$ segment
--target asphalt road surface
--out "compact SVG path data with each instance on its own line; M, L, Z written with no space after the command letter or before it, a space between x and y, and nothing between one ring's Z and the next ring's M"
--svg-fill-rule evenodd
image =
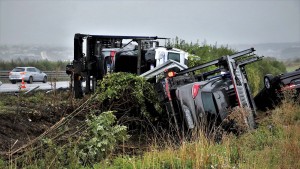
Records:
M35 82L31 84L29 84L25 83L25 89L21 89L21 90L26 91L33 89L37 87L38 87L37 90L50 90L56 88L56 89L63 88L68 88L69 86L69 81L58 81L60 82L53 83L49 82L45 83L39 82ZM0 93L7 92L18 92L20 89L21 83L12 84L10 83L2 83L4 84L0 85Z

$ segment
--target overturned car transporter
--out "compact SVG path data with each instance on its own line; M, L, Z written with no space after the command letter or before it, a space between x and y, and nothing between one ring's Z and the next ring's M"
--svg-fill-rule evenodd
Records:
M164 105L170 120L174 122L178 130L183 128L192 129L198 126L203 121L214 121L221 122L229 115L231 111L237 107L244 108L247 112L244 118L245 122L251 130L255 127L254 117L256 114L256 108L248 81L247 73L244 67L263 58L254 54L254 47L228 56L223 56L218 59L193 67L188 68L186 64L187 58L184 52L176 49L163 48L164 51L158 50L152 48L148 50L144 46L155 46L155 40L165 38L141 36L115 36L97 35L75 34L74 43L74 60L72 64L67 66L67 73L71 75L74 87L75 98L79 98L83 97L84 93L92 93L95 89L96 80L101 80L105 74L113 72L112 69L116 70L121 67L122 71L127 72L135 73L155 83L155 88L158 94L160 102ZM135 49L130 51L122 50L125 45L121 42L125 39L130 39L138 44ZM86 42L86 55L83 51L83 47L84 39ZM124 59L119 62L115 60L115 56ZM85 79L85 88L83 90L82 83ZM130 66L123 66L129 63L135 63ZM136 71L131 68L136 66ZM124 55L117 55L121 53L125 53ZM131 55L126 53L135 53ZM116 65L121 63L121 66Z
M74 39L74 59L71 65L67 65L66 73L71 75L73 84L72 85L76 98L81 98L85 92L87 94L95 91L96 81L102 79L105 74L109 73L109 69L113 66L115 53L126 46L123 43L124 40L131 40L128 44L131 42L137 42L137 60L136 71L138 75L141 74L142 60L142 50L148 46L153 46L157 45L157 42L153 40L163 39L167 39L154 36L122 36L100 35L75 34ZM85 81L85 89L83 89L82 84L83 81ZM108 53L108 55L105 54Z

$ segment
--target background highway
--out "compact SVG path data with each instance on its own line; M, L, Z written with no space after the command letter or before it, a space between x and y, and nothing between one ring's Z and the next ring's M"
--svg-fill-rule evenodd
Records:
M64 72L66 71L43 71L47 74L48 80L48 82L46 83L38 82L34 82L31 84L27 84L25 81L25 83L26 88L21 90L26 91L27 91L32 89L38 87L37 90L51 90L55 88L57 89L62 88L69 88L69 76ZM20 90L21 82L19 82L15 84L11 84L8 79L8 76L10 71L8 70L0 70L0 93L7 92L16 92ZM55 81L57 82L55 83L53 82L49 79L59 79ZM1 84L2 82L2 86Z
M58 82L49 82L45 83L39 82L35 82L31 84L29 84L25 83L26 88L21 90L26 91L36 88L34 87L38 87L37 90L51 90L57 88L55 89L64 88L69 88L69 81L60 81ZM1 85L0 83L0 93L7 92L18 92L20 89L21 83L12 84L10 83L4 83Z

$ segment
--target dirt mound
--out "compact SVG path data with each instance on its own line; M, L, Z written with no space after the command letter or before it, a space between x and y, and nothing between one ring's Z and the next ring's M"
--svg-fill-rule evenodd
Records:
M1 155L4 155L12 149L16 149L36 138L52 126L62 118L70 113L74 110L74 103L71 102L67 93L62 93L54 95L52 94L39 93L31 96L19 96L0 94L0 151Z
M43 117L43 120L37 121L32 121L28 116L24 114L22 115L18 115L10 113L8 114L0 114L0 124L1 122L0 131L0 142L1 148L0 146L1 151L9 151L10 149L18 147L33 139L39 135L53 124L53 123L50 122L45 120L46 117Z

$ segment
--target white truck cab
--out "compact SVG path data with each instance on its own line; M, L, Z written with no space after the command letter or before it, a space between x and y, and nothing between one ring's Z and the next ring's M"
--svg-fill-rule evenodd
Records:
M179 49L174 48L158 47L154 47L156 48L149 49L145 55L145 59L149 62L151 63L150 70L145 72L139 76L146 77L144 78L149 79L155 77L157 81L158 80L158 76L163 73L166 69L171 69L176 67L177 69L182 70L187 69L188 67L187 62L188 64L188 58L189 54Z
M156 48L155 49L155 54L156 66L160 65L168 61L169 60L173 60L183 65L186 65L187 67L188 53L183 51L179 49L173 48L158 47Z

